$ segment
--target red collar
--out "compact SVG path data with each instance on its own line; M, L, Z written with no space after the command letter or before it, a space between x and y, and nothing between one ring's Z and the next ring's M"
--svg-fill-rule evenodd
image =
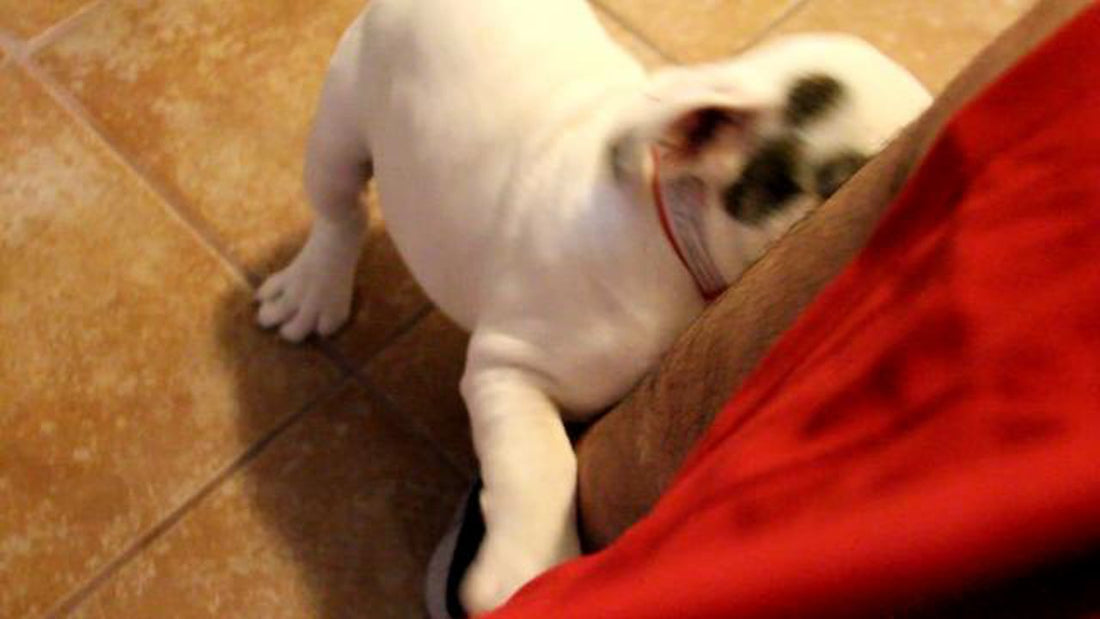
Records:
M695 243L685 243L685 239L680 239L677 232L686 222L683 218L669 212L659 173L659 156L655 147L651 152L653 167L651 189L658 217L663 233L680 261L691 276L702 298L708 303L716 299L728 288L728 284L722 280L705 249L702 247L701 238L697 238ZM698 237L698 230L693 230Z

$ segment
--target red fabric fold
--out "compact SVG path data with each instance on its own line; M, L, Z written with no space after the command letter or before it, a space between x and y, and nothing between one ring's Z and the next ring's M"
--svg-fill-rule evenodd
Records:
M884 218L864 251L813 303L726 407L653 512L605 551L563 565L529 584L492 617L741 617L881 614L908 604L1012 574L1084 547L1100 547L1100 44L1100 6L1093 6L1036 50L957 114Z

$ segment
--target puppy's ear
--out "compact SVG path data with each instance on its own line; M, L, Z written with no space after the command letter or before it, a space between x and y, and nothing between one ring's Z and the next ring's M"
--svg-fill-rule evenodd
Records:
M764 119L766 111L763 106L708 92L693 99L668 102L651 99L641 106L611 144L610 157L613 171L619 182L636 182L647 177L651 152L655 150L662 163L662 173L676 176L689 174L705 179L716 174L741 153L746 152L758 133L758 126Z
M670 119L661 129L655 141L662 158L671 165L690 167L723 149L742 148L748 143L754 123L758 116L757 110L753 109L716 105L706 105L684 111Z

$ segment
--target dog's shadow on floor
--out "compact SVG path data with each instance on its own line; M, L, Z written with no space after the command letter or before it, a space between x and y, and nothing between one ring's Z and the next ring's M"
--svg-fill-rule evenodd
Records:
M273 536L260 536L263 548L246 548L257 560L270 566L259 570L268 582L250 580L248 596L293 601L292 606L274 608L286 613L328 619L426 616L422 600L424 567L463 496L468 480L451 468L428 465L438 459L431 445L371 395L371 388L323 356L312 343L301 348L285 343L256 343L255 307L248 291L238 287L219 304L218 335L225 364L233 369L238 405L238 434L243 445L251 445L248 462L238 474L250 507ZM265 264L287 264L302 243L295 238L282 245ZM277 333L261 334L275 342Z

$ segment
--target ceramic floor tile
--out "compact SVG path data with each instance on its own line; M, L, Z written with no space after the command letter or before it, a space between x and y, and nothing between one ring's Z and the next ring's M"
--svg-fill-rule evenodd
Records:
M468 336L461 330L437 311L433 311L366 366L363 373L368 381L385 395L403 415L409 415L455 461L471 472L475 467L469 432L469 423L458 387L464 364Z
M86 131L76 126L34 83L11 67L0 72L0 162L0 444L0 617L35 617L105 564L203 484L279 420L336 383L336 371L317 354L282 346L251 327L248 289Z
M670 63L663 55L661 51L656 49L633 33L615 17L602 8L594 7L598 18L613 39L625 48L647 68L651 68Z
M30 38L41 33L49 27L76 13L82 7L89 4L94 0L0 0L0 28L23 38Z
M351 388L307 415L276 440L253 462L204 499L174 527L118 573L78 609L74 616L88 618L221 618L228 617L307 618L368 617L372 619L422 617L423 568L464 492L464 484L428 445L409 436L371 407L362 393Z
M233 255L254 273L265 274L285 265L302 243L309 219L300 181L305 138L329 57L340 34L363 5L363 0L224 2L220 0L116 0L91 11L74 30L39 54L37 61L74 93L118 145L196 214ZM425 300L404 269L375 216L358 288L358 315L351 328L337 339L337 346L353 357L375 351L404 320L424 307Z
M667 0L597 0L600 4L670 56L682 62L710 60L727 56L744 47L800 2L800 0L698 0L691 2L675 2Z
M981 49L1031 7L1034 0L928 0L921 2L906 0L813 0L778 28L777 33L824 30L849 32L864 38L907 67L934 92L939 92L954 75Z
M9 59L9 56L7 48L16 44L14 40L4 31L0 28L0 68L3 68L7 63Z

